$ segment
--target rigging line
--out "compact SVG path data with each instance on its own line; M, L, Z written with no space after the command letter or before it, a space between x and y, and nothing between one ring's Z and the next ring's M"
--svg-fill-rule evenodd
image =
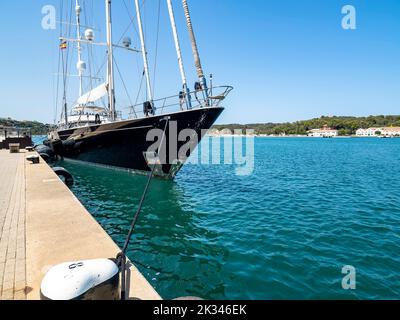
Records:
M139 90L136 98L134 106L136 106L138 103L140 96L140 94L142 90L144 79L145 75L143 73L141 78Z
M138 79L140 79L140 81L137 96L135 101L135 105L137 105L140 95L142 88L144 77L144 71L142 70L140 70L139 63L139 57L140 56L136 55L136 66L138 74ZM131 108L134 109L134 107Z
M145 41L147 38L147 13L146 8L148 8L144 6L145 4L145 0L143 0L141 5L139 1L140 7L141 12L143 12L142 19L142 23L144 19L143 27L144 31L144 35ZM147 49L147 46L146 47Z
M93 60L94 68L98 70L96 73L95 77L98 78L99 76L100 71L102 70L108 59L107 60L107 55L105 55L104 59L100 67L98 69L97 66L96 60L93 54L92 52L93 58ZM106 108L106 104L103 98L100 100L103 107L104 108ZM103 82L104 79L102 77L99 81L98 79L99 82Z
M63 74L63 103L62 114L63 114L66 119L67 117L67 111L65 107L67 103L67 91L68 83L67 85L68 80L67 78L68 68L68 64L69 48L68 46L65 54L63 50L62 52L62 56ZM70 33L70 29L67 25L66 28L66 33L69 37ZM68 9L66 9L66 21L68 21ZM72 16L71 14L70 21L71 23ZM68 1L66 7L68 8ZM72 6L72 1L71 3L71 8Z
M138 206L137 210L135 214L127 237L122 251L118 254L117 259L119 263L121 275L121 300L126 300L126 278L125 280L126 274L126 256L132 236L139 218L140 214L142 211L144 203L148 194L149 189L155 173L157 165L157 161L155 161L152 167L144 190ZM160 120L166 122L163 133L158 150L158 155L160 154L162 149L164 145L164 141L166 136L166 132L170 121L170 119L166 117Z
M94 11L95 13L94 6L94 0L91 0L91 12L90 19L91 25L95 25L95 18L94 18L95 16Z
M107 55L106 53L103 59L103 61L100 67L98 68L94 68L98 70L96 72L93 77L94 78L99 78L99 75L103 68L107 62ZM91 54L92 54L93 60L95 60L95 56L93 55L93 51Z
M93 52L93 46L89 43L87 43L87 53L88 59L89 73L90 79L89 77L90 90L93 90L93 81L97 81L93 79L93 70L95 67L96 62L95 59ZM85 14L85 19L87 19L87 14ZM89 22L91 21L86 21Z
M55 100L55 110L54 121L54 125L57 123L58 113L59 98L60 78L61 77L57 76L57 82ZM57 73L60 74L61 64L61 54L59 48L58 51L58 60ZM63 1L61 0L59 2L60 11L62 14L63 10ZM59 28L59 35L61 38L62 34L62 25L60 21Z
M83 7L84 17L84 22L85 26L89 26L86 12L86 1L82 0Z
M62 57L62 61L63 75L63 97L62 101L63 101L62 115L66 116L65 115L65 111L64 107L66 102L66 78L65 73L66 75L65 68L65 56L64 52L61 53Z
M65 94L65 80L66 82L65 75L64 56L64 51L60 51L59 54L62 60L61 61L62 68L63 72L63 78L62 90L63 88L62 104L63 104L61 108L61 120L62 118L65 110L64 109L64 104L66 99ZM63 14L64 10L64 1L62 0L60 0L60 5L61 15ZM64 25L60 24L60 34L62 37L63 33L63 26ZM66 10L66 22L67 20L67 16L68 10Z
M93 67L91 73L91 77L94 70L98 70L94 73L94 77L99 77L99 75L103 68L107 62L108 55L106 53L104 56L103 61L100 66L100 67L97 68L96 63L96 57L93 53L93 45L92 45L88 43L88 48L90 48L88 55L90 55L91 58L89 62L90 65L90 67L93 62Z
M134 17L130 14L130 10L127 5L125 1L126 0L123 0L124 5L126 9L128 15L130 19L136 33L139 39L139 33L136 26L135 27L135 22Z
M103 61L100 67L98 68L97 69L95 65L94 68L98 70L97 71L94 75L92 80L91 78L90 84L91 85L87 86L87 91L89 91L92 89L93 89L92 81L96 81L97 80L93 78L99 78L99 75L103 68L107 62L107 54L106 54L103 59ZM93 48L94 47L90 46L90 54L92 58L93 62L94 60L93 64L95 64L95 57L93 54ZM100 100L103 107L106 108L106 105L103 98L100 99ZM92 76L92 69L90 72L91 76ZM101 79L97 81L101 81L103 80L101 77Z
M60 81L60 77L58 75L57 78L56 92L55 99L55 111L54 124L56 124L58 115L59 94ZM59 51L58 54L58 69L57 74L60 74L61 64L61 55Z
M106 54L101 65L97 70L98 71L94 74L93 78L98 78L100 73L107 62L107 54ZM92 55L94 58L93 52ZM103 78L100 79L103 80Z
M159 0L158 7L158 13L157 32L156 40L155 57L154 65L153 80L153 95L155 96L156 81L157 65L158 54L159 40L160 23L161 7L161 0Z
M141 4L139 3L141 10L143 13L142 19L140 20L144 20L144 25L142 22L142 29L144 29L144 44L145 42L146 43L147 36L147 11L145 6L146 0L143 0ZM149 86L151 86L150 81L150 79L149 78L147 82L146 80L146 88L147 86L146 95L146 99L144 100L148 101L151 97L149 95L149 90L150 90ZM150 70L150 66L149 65L147 66L148 72L148 78L149 76ZM146 54L148 57L147 46L146 44L145 44L146 49ZM146 72L146 67L144 70L144 75ZM143 17L144 15L144 19Z
M138 38L140 38L140 36L136 26L134 18L130 13L130 11L125 1L126 0L122 0L124 4L130 19L135 31ZM139 65L139 57L140 56L136 55L136 65L138 74L140 75L137 77L141 79L141 83L140 86L142 85L143 79L143 70L140 70ZM140 95L141 89L141 87L138 92L138 95ZM137 97L137 99L136 102L138 99Z
M147 35L147 20L148 22L147 15L147 11L145 5L146 0L143 0L141 5L140 5L142 13L143 11L142 22L144 19L144 23L142 23L144 32L144 39L145 43L146 43L148 38ZM147 48L148 48L146 44L146 50L147 51L148 51ZM148 52L146 52L147 56L148 54ZM148 100L148 98L145 99ZM150 69L150 66L149 67Z
M90 89L93 90L93 81L97 81L94 79L93 78L93 66L91 66L95 64L95 61L93 53L93 47L92 47L88 45L88 51L89 63L89 67L90 85Z
M94 73L95 70L102 70L100 69L104 66L102 64L100 68L98 67L97 66L97 57L94 53L93 46L89 46L90 62L90 68L91 66L90 75L92 77L94 77L98 78L99 71L96 71L98 72ZM106 55L105 58L103 59L106 59Z
M93 81L94 81L92 77L92 66L93 54L92 45L91 47L89 43L86 44L88 61L89 73L89 77L90 75L89 82L89 89L92 90L93 90ZM87 7L87 2L83 0L84 16L84 22L86 26L91 24L89 24L89 23Z
M133 21L130 21L129 25L127 27L123 33L122 34L120 38L117 43L118 44L120 44L122 40L125 35L129 30L131 26L132 24L133 26Z
M93 80L95 80L91 77L93 76L92 71L92 60L94 60L93 53L93 49L88 43L87 47L88 53L89 76L90 76L89 81L90 86L90 90L93 90Z
M124 245L122 252L125 255L127 252L128 247L134 230L140 214L142 210L144 202L145 202L147 194L157 166L157 161L154 161L156 162L152 165L152 169L148 177L148 180L144 190L135 215L131 225L130 231ZM166 121L165 126L163 131L163 135L161 139L157 154L160 155L163 148L167 130L170 121L169 118L165 118L160 120L161 121Z
M69 47L67 47L66 51L62 51L63 59L63 113L66 118L66 114L65 105L67 102L67 73L68 59L68 55L67 54L69 50ZM69 21L69 11L68 9L69 5L68 0L65 7L65 21ZM69 33L69 26L65 26L65 34L67 37Z
M130 20L130 24L132 25L135 32L138 38L140 38L140 36L137 28L135 24L135 18L131 15L131 11L128 6L125 0L123 0L123 5L124 3L125 8ZM136 106L138 99L139 101L140 94L142 90L143 83L144 77L143 71L140 71L139 68L138 56L136 56L136 58L138 73L142 75L140 76L139 74L140 80L140 86L137 95L135 104ZM120 43L121 39L122 41L123 35L119 41ZM143 6L144 3L143 2L141 6ZM135 111L134 111L135 113L137 112Z
M114 59L114 63L116 66L116 68L122 82L123 86L125 90L129 101L131 105L133 105L132 102L131 98L128 91L126 84L123 78L117 63L115 57ZM134 110L135 116L136 118L137 116L137 115L135 111Z
M93 85L93 81L96 81L93 76L93 72L96 67L96 61L95 57L93 53L93 47L94 46L89 43L87 43L87 53L89 70L89 74L90 78L89 83L88 90L93 90L94 86ZM87 13L89 9L87 9L86 1L84 1L84 5L85 13L84 17L86 25L93 25L91 19L89 14L89 19ZM93 12L93 1L91 1L89 5ZM99 74L96 74L96 78L97 76Z
M89 83L86 87L87 91L93 89L93 81L97 81L96 80L92 78L99 77L99 74L106 63L107 61L107 55L105 55L103 62L99 68L97 68L96 63L96 57L93 52L93 47L94 46L89 43L87 43L87 54L89 70L90 79ZM88 16L86 9L87 8L86 1L83 2L84 8L85 15L84 13L85 24L91 23L90 24L90 25L94 25L94 20L92 19L94 15L92 13L90 20L88 18L89 14ZM92 1L91 0L90 5L91 11L94 12L94 2ZM98 70L95 72L93 71Z
M66 64L65 69L65 75L64 73L65 81L64 79L65 85L65 102L67 99L67 92L69 83L67 75L68 73L68 67L71 65L72 61L72 54L70 54L71 51L69 45L67 48L65 64ZM69 20L69 28L68 26L67 29L67 33L68 37L71 37L71 33L72 33L71 29L73 29L70 27L72 24L72 19L73 5L73 1L71 0ZM67 20L65 21L68 21L68 9L67 12Z
M125 35L129 30L132 25L135 27L134 22L134 20L132 19L130 19L130 23L129 24L125 30L122 34L120 38L117 43L120 44L122 40ZM129 13L127 6L125 2L125 0L124 1L124 3L128 13Z

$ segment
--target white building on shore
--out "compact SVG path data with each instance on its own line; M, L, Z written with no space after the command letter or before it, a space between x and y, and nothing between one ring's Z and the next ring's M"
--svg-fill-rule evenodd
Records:
M356 131L356 135L362 137L376 137L380 136L387 137L391 137L400 136L400 127L380 127L382 128L377 128L359 129Z
M400 137L400 127L384 127L386 128L382 128L381 134L382 136L393 137L397 136Z
M338 130L333 129L328 127L329 126L324 126L323 128L319 129L313 129L307 132L309 137L330 138L337 137L338 135Z
M369 128L365 129L361 128L356 131L356 135L362 137L374 137L378 136L378 134L382 132L383 129L381 128Z

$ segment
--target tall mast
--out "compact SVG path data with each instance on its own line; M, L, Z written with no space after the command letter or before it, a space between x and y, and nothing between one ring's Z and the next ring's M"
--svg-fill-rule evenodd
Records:
M106 13L107 35L108 58L107 77L109 101L109 107L111 114L112 120L116 120L115 100L114 77L114 70L113 53L112 30L111 6L111 0L105 0L106 8Z
M179 66L182 79L183 87L183 89L186 93L186 100L187 106L190 110L191 106L191 98L190 91L187 84L187 80L184 68L181 50L177 30L174 13L173 9L172 2L171 0L167 0L168 7L171 24L176 48Z
M150 78L149 71L149 67L147 54L144 36L141 17L139 2L139 0L135 0L136 9L139 32L141 43L144 66L144 68L147 84L148 98L151 103L153 102L153 96Z
M187 0L182 0L185 15L190 39L191 41L192 49L195 62L195 65L197 70L197 74L202 86L202 88L204 91L206 96L208 97L207 87L207 83L203 70L201 63L200 57L194 32Z
M84 64L82 61L81 33L80 26L80 21L81 7L78 0L76 0L76 15L77 35L77 42L78 60L77 67L79 74L79 96L83 96L83 78Z
M68 60L68 58L65 59L64 54L64 50L61 50L61 59L63 74L63 92L62 105L64 116L65 126L67 127L69 126L68 111L67 96L66 85L66 81L67 63L64 64L65 60ZM63 27L61 21L59 27L60 31L60 39L63 35ZM63 16L63 12L62 11L63 7L61 3L61 9L60 7L61 12L61 16Z
M68 114L68 105L66 99L66 92L64 88L63 99L64 117L65 125L67 126L69 125ZM64 86L65 88L65 83Z

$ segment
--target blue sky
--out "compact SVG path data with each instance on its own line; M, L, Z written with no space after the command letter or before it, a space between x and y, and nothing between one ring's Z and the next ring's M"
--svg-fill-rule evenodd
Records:
M225 104L226 110L218 123L279 122L301 120L324 115L343 115L400 114L400 0L257 0L249 1L227 0L189 0L203 64L206 74L213 73L215 83L232 85L236 88ZM17 0L0 2L1 75L0 80L1 94L0 117L8 117L53 122L55 117L55 84L58 56L58 31L46 31L41 28L41 10L44 5L51 4L58 6L59 0ZM156 97L175 94L181 89L173 42L168 20L165 1L161 0L160 36L156 75ZM117 62L124 75L131 96L136 96L140 66L140 56L131 56L124 53L117 53ZM152 75L154 70L158 0L147 0L144 15ZM187 74L191 84L195 81L195 73L186 31L184 27L180 0L174 0ZM114 0L114 38L119 38L129 23L129 17L121 0ZM357 9L357 30L345 30L341 27L342 7L349 4ZM103 1L95 0L93 22L99 29L96 34L99 40L104 40ZM117 81L121 95L117 103L121 105L129 102L122 91L121 83ZM138 46L138 40L132 27L128 33L133 39L134 44ZM76 83L71 83L70 95L75 97ZM125 0L129 8L133 10L133 0ZM102 53L97 55L100 62Z

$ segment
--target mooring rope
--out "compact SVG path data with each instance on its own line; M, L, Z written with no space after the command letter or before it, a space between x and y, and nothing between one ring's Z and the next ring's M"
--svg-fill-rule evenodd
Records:
M150 173L137 210L132 222L129 232L122 251L117 257L117 259L120 265L121 273L121 300L125 300L126 292L126 256L129 245L131 239L140 214L142 210L144 202L146 198L151 182L154 176L155 168L156 170L157 163L155 162L152 168ZM164 142L167 128L170 120L169 118L165 118L160 121L166 121L165 127L163 133L163 134L158 151L159 155Z

